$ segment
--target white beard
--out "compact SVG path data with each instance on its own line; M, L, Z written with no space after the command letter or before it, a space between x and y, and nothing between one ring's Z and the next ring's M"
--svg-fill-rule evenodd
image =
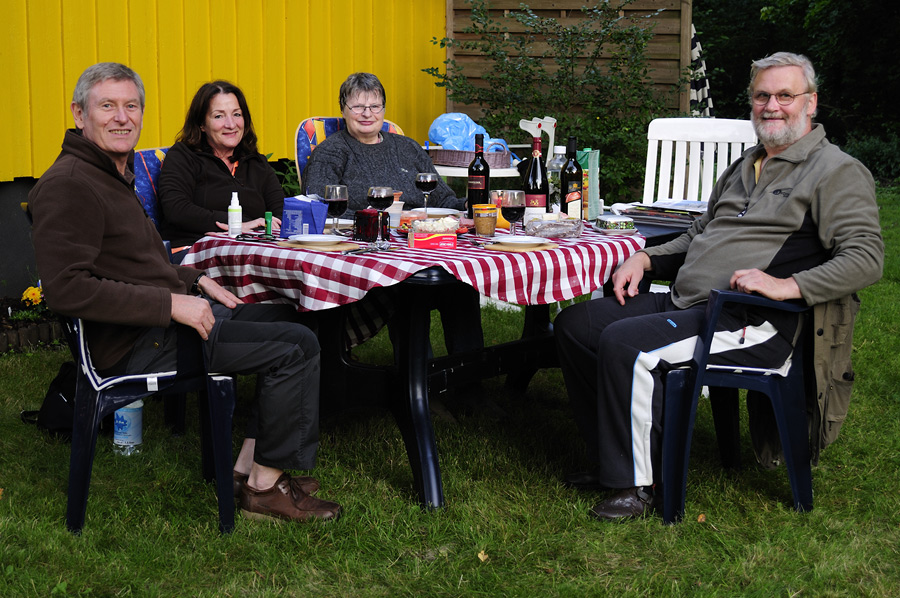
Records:
M758 138L765 147L781 148L790 146L804 136L808 131L808 124L805 109L799 114L782 119L783 127L780 123L763 120L767 118L778 117L776 113L764 112L758 117L751 112L751 120Z

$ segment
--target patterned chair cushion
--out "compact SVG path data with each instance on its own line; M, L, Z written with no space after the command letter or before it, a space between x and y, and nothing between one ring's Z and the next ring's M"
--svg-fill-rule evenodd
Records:
M161 213L159 205L157 190L157 182L162 164L169 147L135 151L134 167L135 179L135 191L148 216L159 229L161 222Z

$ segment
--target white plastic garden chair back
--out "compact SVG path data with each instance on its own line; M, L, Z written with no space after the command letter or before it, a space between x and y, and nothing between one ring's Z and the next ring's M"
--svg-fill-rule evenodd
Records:
M684 200L707 201L718 178L728 166L738 159L743 152L758 143L751 121L713 118L660 118L652 121L648 128L648 147L642 203L647 204L662 200Z

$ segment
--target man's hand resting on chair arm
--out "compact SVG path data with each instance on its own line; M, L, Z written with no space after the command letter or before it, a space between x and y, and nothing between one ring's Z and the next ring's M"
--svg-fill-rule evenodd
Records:
M772 277L758 269L744 269L735 271L730 280L730 288L747 293L755 292L767 298L780 301L788 299L801 299L802 297L799 287L793 277L784 279Z

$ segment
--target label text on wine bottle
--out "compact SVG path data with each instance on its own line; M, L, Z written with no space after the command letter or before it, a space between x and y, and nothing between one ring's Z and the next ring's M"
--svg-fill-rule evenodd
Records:
M545 207L546 205L547 196L543 194L529 194L525 193L525 203L527 207Z

